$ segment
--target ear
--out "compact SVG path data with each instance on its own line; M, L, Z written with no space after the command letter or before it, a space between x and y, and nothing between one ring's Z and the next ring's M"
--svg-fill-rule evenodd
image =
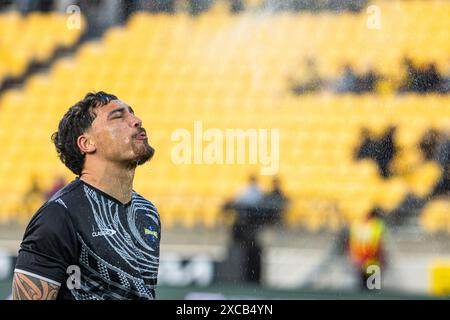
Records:
M77 139L77 144L82 154L86 154L95 152L96 150L96 148L95 144L87 134L81 134Z

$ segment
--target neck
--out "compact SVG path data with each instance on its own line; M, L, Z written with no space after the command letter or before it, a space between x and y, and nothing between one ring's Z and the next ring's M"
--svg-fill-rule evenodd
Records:
M127 203L131 200L135 167L128 167L115 163L106 162L101 163L97 161L88 165L86 160L85 167L81 174L80 179L120 201L123 204Z

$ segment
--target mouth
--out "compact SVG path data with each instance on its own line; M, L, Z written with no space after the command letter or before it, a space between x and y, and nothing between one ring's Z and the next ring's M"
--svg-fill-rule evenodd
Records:
M136 135L135 139L138 140L147 140L148 138L145 131L144 131L140 132L140 133Z

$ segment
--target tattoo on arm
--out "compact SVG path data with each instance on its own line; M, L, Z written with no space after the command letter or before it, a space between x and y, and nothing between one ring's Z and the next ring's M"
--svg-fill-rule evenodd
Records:
M13 300L55 300L57 296L60 286L50 283L40 279L17 272L14 275L12 288L13 294Z

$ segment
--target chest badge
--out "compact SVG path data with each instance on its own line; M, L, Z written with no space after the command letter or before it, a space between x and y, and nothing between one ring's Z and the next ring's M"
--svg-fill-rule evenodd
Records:
M150 240L152 241L156 241L158 238L158 234L154 227L152 226L147 227L149 228L144 228L144 234L149 237Z

